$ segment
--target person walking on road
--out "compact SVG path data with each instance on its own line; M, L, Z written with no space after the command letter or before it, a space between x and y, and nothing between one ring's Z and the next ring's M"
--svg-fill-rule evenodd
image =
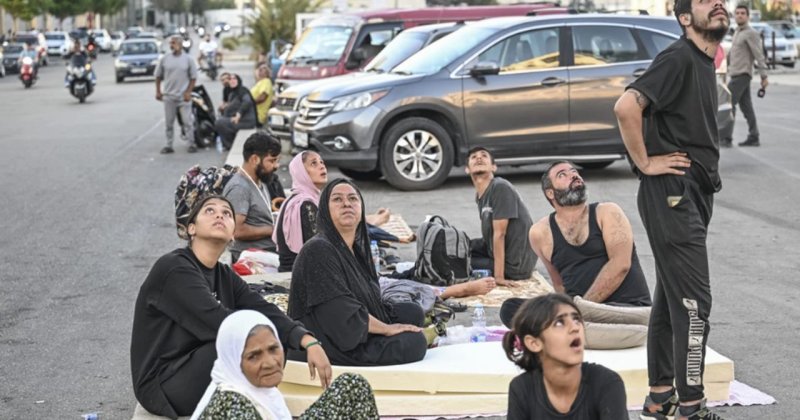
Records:
M748 135L746 140L737 144L741 146L760 146L759 133L751 95L751 82L753 74L754 63L761 78L760 84L762 89L766 88L768 84L767 67L761 38L759 33L749 25L749 9L747 5L741 4L736 7L734 16L738 27L735 32L729 54L729 63L728 72L731 76L728 85L732 98L732 104L735 110L738 105L746 119L748 126ZM721 147L732 147L732 138L721 139Z
M627 87L615 106L622 139L639 175L638 207L655 258L656 282L647 343L650 393L646 398L641 415L642 419L661 419L674 415L676 420L721 419L705 407L703 376L712 300L706 238L713 207L714 194L722 188L719 172L719 139L716 115L718 107L714 55L730 24L724 0L676 0L674 10L684 35L658 55L644 74Z
M155 73L156 79L156 99L163 102L165 111L166 139L166 146L161 149L160 154L173 154L174 124L177 112L180 112L181 121L183 125L183 130L189 143L188 152L193 154L197 150L194 139L194 123L191 111L191 95L198 73L196 61L188 54L183 52L181 36L175 35L169 38L170 54L163 55L159 62Z

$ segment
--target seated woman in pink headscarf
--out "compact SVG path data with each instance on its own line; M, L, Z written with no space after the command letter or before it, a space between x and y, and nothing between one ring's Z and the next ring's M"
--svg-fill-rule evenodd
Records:
M310 151L304 151L293 158L289 165L289 170L292 180L292 196L282 204L276 227L273 232L273 240L277 245L280 263L279 272L291 272L296 257L305 242L316 234L316 221L320 191L327 182L327 170L324 162L316 152Z

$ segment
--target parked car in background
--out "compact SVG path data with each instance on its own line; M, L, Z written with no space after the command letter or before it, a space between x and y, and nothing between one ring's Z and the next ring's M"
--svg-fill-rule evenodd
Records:
M5 74L19 73L19 59L24 47L22 43L18 43L8 43L3 46L3 60L2 62Z
M121 43L125 40L125 34L121 31L113 31L109 33L111 40L111 50L113 54L119 51Z
M47 51L48 55L55 55L64 56L72 49L73 41L71 37L66 32L60 31L53 31L51 32L46 32L45 36L47 47Z
M763 22L752 22L751 27L761 33L763 37L767 54L767 59L768 63L772 64L774 59L775 63L794 68L798 55L797 48L794 43L788 40L784 37L782 32L776 31L770 24ZM774 50L774 57L773 54L773 34L775 35Z
M20 33L16 35L16 42L28 44L32 48L37 51L38 63L39 66L47 66L49 62L48 58L47 43L44 34L37 32L28 32L26 33Z
M800 28L796 25L790 21L769 21L765 23L770 25L773 29L783 34L786 39L794 44L800 56Z
M135 38L139 33L144 32L144 28L140 26L131 26L126 29L125 33L126 39L128 39Z
M0 77L5 77L6 73L4 54L2 45L0 45Z
M528 4L493 6L433 7L417 9L395 9L359 12L348 14L336 14L324 16L310 22L292 49L277 77L277 90L280 92L292 85L311 80L336 76L359 70L367 64L402 30L415 26L438 23L478 20L491 17L510 16L523 16L535 11L546 13L565 13L567 9L560 7L555 3Z
M121 83L127 78L132 77L153 76L160 57L160 50L156 40L138 38L123 41L120 48L119 54L115 61L115 77L117 83Z
M295 85L285 90L278 95L268 113L268 124L270 132L275 136L282 140L292 141L295 147L304 148L309 147L306 141L294 141L292 128L300 101L313 91L330 84L335 84L371 74L388 72L400 63L418 51L461 27L464 23L445 23L419 26L405 30L396 37L361 71L330 78L325 78Z
M300 103L294 127L296 137L305 136L327 163L363 178L384 176L391 185L402 190L434 189L446 179L452 167L465 164L469 148L480 145L492 151L498 165L520 165L545 162L560 158L571 159L584 168L599 169L627 156L612 108L625 87L643 73L657 54L680 37L681 31L674 18L609 15L562 15L556 16L499 18L467 23L464 27L410 57L388 73L371 75L314 91ZM731 116L730 100L718 108L721 119ZM721 96L728 90L718 83Z
M110 35L107 30L103 29L95 29L91 31L94 37L95 41L99 48L101 52L112 52L112 39Z

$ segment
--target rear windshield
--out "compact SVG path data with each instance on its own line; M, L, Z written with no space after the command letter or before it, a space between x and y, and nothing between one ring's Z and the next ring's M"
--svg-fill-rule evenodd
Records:
M3 52L7 54L15 54L20 52L24 49L21 45L8 45L4 47L3 48Z
M497 28L466 26L421 50L393 69L392 73L413 74L429 74L436 73L497 32Z
M402 32L393 40L365 67L365 71L387 72L421 49L428 38L428 34L417 32Z
M337 26L317 26L307 28L303 33L297 44L293 49L288 58L288 62L296 62L301 65L305 62L338 61L341 57L353 31L353 27Z
M133 42L131 43L126 43L122 45L121 50L122 55L132 55L153 54L158 54L158 49L155 43L149 42Z

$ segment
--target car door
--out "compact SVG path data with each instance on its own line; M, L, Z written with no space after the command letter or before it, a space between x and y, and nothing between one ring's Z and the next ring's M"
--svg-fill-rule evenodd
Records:
M523 163L531 156L542 150L550 151L561 147L561 143L568 139L568 105L567 72L561 61L562 25L521 30L510 34L471 59L464 68L463 87L463 105L467 138L470 145L482 145L491 150L496 158L509 163ZM471 77L468 70L478 63L496 63L500 69L499 74Z
M569 111L570 115L569 130L569 141L573 154L621 153L625 151L620 135L616 118L613 111L614 105L626 86L632 82L646 70L652 60L635 36L633 27L615 24L589 23L577 23L570 26L571 62L568 67L569 79Z

